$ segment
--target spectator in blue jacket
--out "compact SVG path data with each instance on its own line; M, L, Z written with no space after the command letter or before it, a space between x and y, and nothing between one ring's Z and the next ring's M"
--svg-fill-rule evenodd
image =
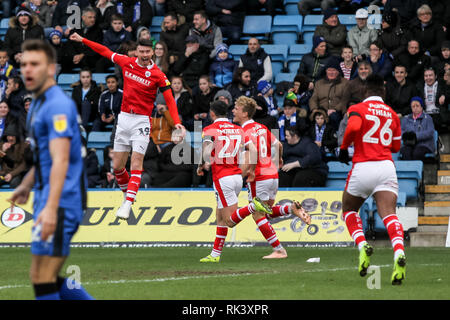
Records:
M420 97L416 96L411 99L411 107L412 113L406 116L401 119L401 124L403 145L400 151L403 160L425 160L425 153L434 153L436 148L436 143L434 137L435 128L431 116L424 112L424 102Z
M234 70L236 69L237 64L234 60L232 56L229 52L229 49L227 45L223 43L217 45L215 49L216 53L216 56L213 63L210 66L210 78L213 84L214 84L218 87L224 88L228 84L232 82Z

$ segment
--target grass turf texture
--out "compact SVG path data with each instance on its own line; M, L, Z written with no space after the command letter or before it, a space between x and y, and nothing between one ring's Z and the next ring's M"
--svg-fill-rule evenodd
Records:
M70 265L76 265L80 267L82 284L95 299L126 299L138 300L142 299L171 300L239 300L359 299L448 299L450 290L450 250L445 248L407 248L407 266L406 279L401 286L391 286L390 279L393 263L393 254L390 248L374 248L371 264L380 266L381 274L381 289L368 289L367 280L370 274L363 278L359 276L357 269L358 251L354 248L287 248L289 258L281 260L261 260L262 256L270 253L270 248L264 247L242 248L225 248L220 263L208 264L198 262L200 258L209 254L210 248L183 247L185 248L71 248L71 255L63 267L61 275L68 277L72 274L65 273ZM30 248L2 248L0 263L0 299L34 299L33 291L28 279L30 260ZM312 257L321 257L320 263L307 263L306 260Z

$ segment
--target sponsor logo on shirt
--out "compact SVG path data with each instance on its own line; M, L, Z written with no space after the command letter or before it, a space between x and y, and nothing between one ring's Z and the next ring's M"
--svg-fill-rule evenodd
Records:
M132 80L142 84L146 86L149 86L151 82L151 81L138 76L128 71L125 71L125 77L126 77Z

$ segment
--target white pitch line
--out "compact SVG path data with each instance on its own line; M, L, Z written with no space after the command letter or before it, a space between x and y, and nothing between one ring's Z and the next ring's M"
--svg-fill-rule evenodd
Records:
M281 272L275 271L271 272L249 273L236 273L225 275L215 275L195 276L173 277L166 278L146 279L127 280L123 279L119 280L97 281L95 282L83 282L82 286L91 285L118 284L139 283L163 282L170 281L175 281L197 279L219 278L226 277L234 277L255 275L270 274L277 274ZM289 271L296 273L306 273L327 272L350 271L358 268L355 267L347 268L318 269L307 270L297 271ZM31 286L29 285L7 285L3 286L0 286L0 290L9 289L22 288L26 288ZM439 266L443 264L418 264L414 266ZM379 265L378 267L384 268L393 266L391 263L386 265Z

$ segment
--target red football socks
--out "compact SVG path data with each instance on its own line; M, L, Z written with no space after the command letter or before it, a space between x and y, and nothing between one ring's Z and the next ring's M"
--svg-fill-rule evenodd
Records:
M361 249L362 245L366 243L367 242L365 238L363 230L362 221L357 212L353 211L349 211L344 213L344 219L346 223L348 231L355 242L359 249Z
M220 256L225 242L228 231L228 227L226 226L217 226L216 231L216 236L212 252L211 251L211 256L216 257Z
M256 221L256 223L260 231L264 237L274 249L279 250L277 249L281 249L281 245L279 240L278 239L275 231L270 223L265 216L262 218Z
M402 224L400 223L396 214L392 214L383 218L383 222L386 228L391 241L394 252L394 253L401 252L399 253L404 253L404 234Z
M133 202L134 202L139 188L140 187L142 170L132 170L130 179L128 183L127 193L126 197L126 200Z
M122 192L126 193L128 186L128 185L130 178L126 169L124 168L120 170L116 171L115 169L114 172L118 185L122 191Z

